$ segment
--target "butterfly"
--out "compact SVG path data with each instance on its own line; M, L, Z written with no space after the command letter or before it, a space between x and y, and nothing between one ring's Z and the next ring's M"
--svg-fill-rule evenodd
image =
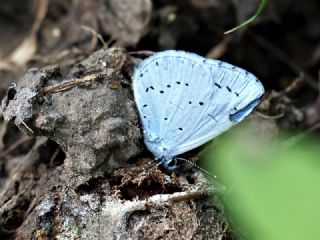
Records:
M134 97L140 117L143 130L144 143L150 152L154 155L156 160L165 168L173 171L177 169L176 164L172 164L174 159L179 155L203 145L242 120L258 105L264 92L264 88L260 81L252 74L245 70L222 61L205 58L196 54L182 51L168 50L154 54L141 62L134 71L132 84Z

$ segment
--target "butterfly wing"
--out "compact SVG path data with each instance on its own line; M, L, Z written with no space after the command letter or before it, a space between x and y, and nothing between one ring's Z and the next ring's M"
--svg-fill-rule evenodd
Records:
M207 67L199 60L203 59L194 54L178 51L169 50L154 55L141 62L135 71L133 78L133 84L134 96L141 119L144 135L144 141L149 150L158 158L171 158L173 150L186 139L190 138L191 134L186 126L191 122L196 125L200 122L200 115L205 113L206 106L202 103L211 97L212 93L212 80ZM201 89L201 95L197 92Z
M263 94L263 88L259 81L241 69L219 61L206 59L198 55L179 51L169 50L154 55L141 62L133 75L133 85L134 95L140 116L144 133L144 141L149 150L158 158L168 159L197 147L212 139L229 128L248 114L256 104L257 99Z

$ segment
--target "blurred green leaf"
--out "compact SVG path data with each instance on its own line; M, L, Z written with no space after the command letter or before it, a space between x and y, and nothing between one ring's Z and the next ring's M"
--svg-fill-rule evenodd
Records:
M317 239L320 235L319 221L320 217L320 142L316 139L310 138L302 141L290 148L285 149L271 144L259 145L259 140L239 136L229 138L221 144L211 149L205 158L205 162L209 165L209 168L228 189L222 198L227 216L232 227L241 239L252 240L272 240Z

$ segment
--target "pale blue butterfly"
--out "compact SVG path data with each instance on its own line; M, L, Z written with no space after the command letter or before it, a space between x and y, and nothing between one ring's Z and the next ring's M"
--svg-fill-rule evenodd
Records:
M263 85L254 75L240 68L218 60L207 59L198 55L182 51L169 50L157 53L141 62L135 70L133 77L133 90L142 125L145 145L160 163L169 170L175 170L177 166L171 164L176 156L191 150L211 140L240 121L250 113L259 102L264 92Z

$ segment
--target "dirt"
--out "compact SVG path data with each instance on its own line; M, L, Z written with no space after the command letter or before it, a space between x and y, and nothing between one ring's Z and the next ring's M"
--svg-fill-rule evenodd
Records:
M280 1L270 1L263 12L253 23L237 32L227 35L222 34L254 14L259 4L258 0L243 1L231 0L180 0L176 1L126 0L42 1L28 0L21 3L17 1L2 1L0 11L0 93L2 101L2 117L0 130L0 239L235 239L223 213L223 207L217 197L224 189L218 183L210 184L198 169L188 169L179 173L167 173L158 168L143 145L141 130L131 88L131 76L137 63L154 52L167 49L181 49L212 58L224 60L254 73L262 81L267 93L251 119L252 127L264 135L274 137L280 128L286 130L317 131L320 117L320 103L318 77L320 57L319 43L320 5L317 0L311 0L306 3L292 0Z

